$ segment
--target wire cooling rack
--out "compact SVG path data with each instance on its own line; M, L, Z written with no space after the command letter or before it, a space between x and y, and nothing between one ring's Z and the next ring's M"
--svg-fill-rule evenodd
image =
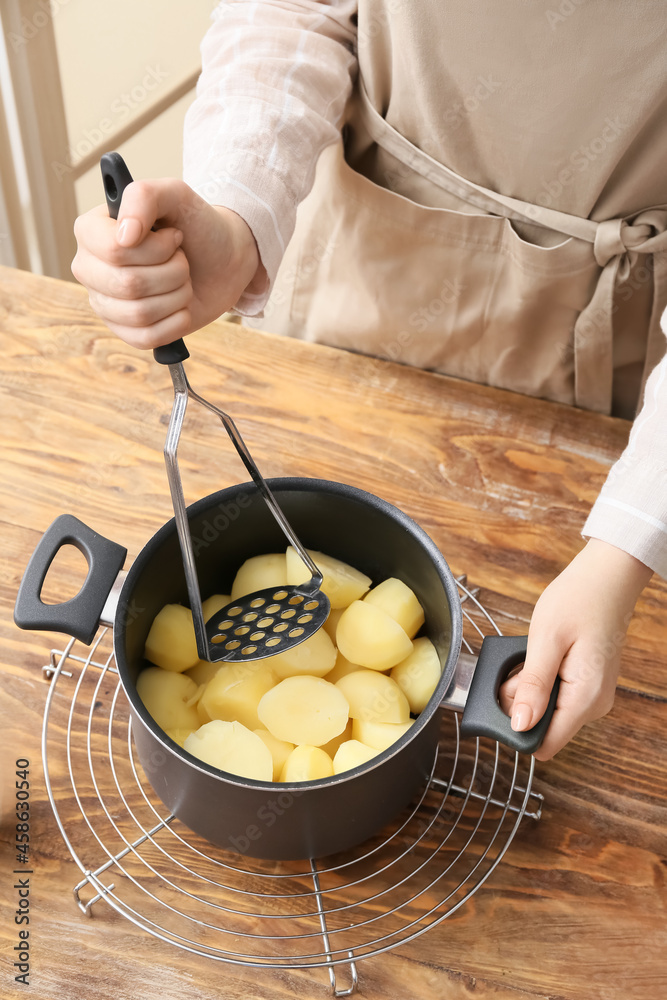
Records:
M44 674L51 681L43 721L42 754L48 795L61 833L83 877L73 888L75 902L87 917L102 903L163 942L211 960L267 970L327 968L333 996L351 996L358 987L357 963L409 942L455 913L489 877L511 842L524 816L539 820L543 796L531 790L534 762L489 740L461 739L457 712L441 710L441 737L429 780L408 809L378 835L352 851L316 861L294 862L255 860L214 847L170 815L150 787L136 758L128 706L113 659L111 634L104 628L82 656L73 638L63 650L53 650ZM500 631L462 576L458 581L464 619L463 654L477 653L485 633ZM270 809L288 808L278 788ZM68 803L66 820L60 815L59 802Z

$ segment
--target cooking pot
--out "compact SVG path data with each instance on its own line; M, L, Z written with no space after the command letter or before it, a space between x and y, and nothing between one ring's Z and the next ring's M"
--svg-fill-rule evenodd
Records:
M157 726L136 693L137 676L144 665L144 645L153 620L165 603L187 603L187 591L174 519L166 523L142 549L117 593L126 549L96 533L72 515L61 515L45 532L28 564L17 598L14 621L22 628L64 632L90 644L101 620L113 625L115 662L129 702L137 754L151 786L170 811L193 830L219 846L256 857L278 859L314 858L348 849L374 834L410 802L431 771L439 739L439 705L466 682L455 674L462 640L462 615L456 582L438 547L411 518L384 500L354 487L330 481L296 478L269 479L269 486L304 544L350 563L377 582L395 575L413 589L425 611L424 633L434 642L443 671L432 698L405 735L366 764L335 776L307 782L278 784L254 780L220 771L186 752ZM229 593L237 569L247 557L284 549L284 535L253 484L241 484L207 496L187 508L201 593ZM557 683L544 718L529 732L515 733L497 701L499 686L512 668L525 659L526 637L486 637L465 703L461 727L462 734L491 737L520 752L532 753L540 744L556 703ZM39 596L48 569L59 548L71 543L85 554L90 569L81 590L73 599L55 606L43 604Z

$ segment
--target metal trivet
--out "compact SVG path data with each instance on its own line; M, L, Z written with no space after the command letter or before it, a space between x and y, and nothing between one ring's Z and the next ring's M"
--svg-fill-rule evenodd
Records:
M489 740L460 739L457 713L442 710L441 740L430 778L418 799L379 835L350 852L312 862L277 862L252 859L216 848L169 815L148 784L135 757L128 705L118 679L108 631L103 629L86 655L78 655L74 638L63 651L53 651L45 674L51 681L43 721L42 750L46 789L62 836L83 877L73 890L77 905L89 917L102 901L156 938L197 955L235 965L273 969L327 968L333 996L349 996L357 990L357 962L409 943L456 912L487 879L507 850L524 816L539 820L543 796L530 790L535 762ZM464 621L463 650L472 655L479 648L484 632L500 631L461 576L459 583ZM272 812L289 809L291 796L278 788L263 820L268 829ZM242 853L247 831L239 830L237 845ZM59 802L68 803L66 822L60 817ZM338 983L345 966L347 985Z

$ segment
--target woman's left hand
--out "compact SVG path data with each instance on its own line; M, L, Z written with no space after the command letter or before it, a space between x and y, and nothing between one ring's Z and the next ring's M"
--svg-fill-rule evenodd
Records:
M537 760L548 760L566 745L583 725L607 714L613 705L622 647L637 598L652 575L651 569L621 549L597 539L591 539L559 576L552 581L538 600L530 624L526 660L522 669L503 684L499 694L500 705L512 720L512 728L520 732L532 728L544 714L556 676L561 678L557 706L542 744L534 755Z

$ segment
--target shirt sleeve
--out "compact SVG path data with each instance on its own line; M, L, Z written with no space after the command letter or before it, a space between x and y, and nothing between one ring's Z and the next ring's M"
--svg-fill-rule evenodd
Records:
M243 292L234 310L242 315L261 316L286 247L294 229L297 206L312 188L316 163L322 149L338 139L340 123L356 70L356 0L225 0L213 12L213 23L202 43L202 69L195 101L187 112L184 130L184 180L209 203L229 208L241 216L253 232L267 277L263 288L257 290L257 280L252 282L253 293Z
M634 556L661 576L667 579L667 354L653 370L646 384L643 406L634 423L626 449L612 468L586 522L582 534L608 542ZM667 336L667 309L661 319L662 330Z

